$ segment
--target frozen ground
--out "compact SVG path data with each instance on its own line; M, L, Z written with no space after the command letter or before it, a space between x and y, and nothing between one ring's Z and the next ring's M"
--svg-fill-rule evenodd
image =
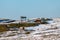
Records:
M34 30L36 31L34 31L29 34L21 34L20 31L9 31L2 33L0 33L0 40L60 40L60 18L54 18L52 23L52 21L50 21L50 24L39 24L41 25L34 27L29 27L24 29Z

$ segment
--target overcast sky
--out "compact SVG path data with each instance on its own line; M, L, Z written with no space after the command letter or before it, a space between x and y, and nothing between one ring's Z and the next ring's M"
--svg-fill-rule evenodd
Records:
M60 17L60 0L0 0L0 18L4 18L13 19L19 19L20 16L26 16L30 18L37 17Z

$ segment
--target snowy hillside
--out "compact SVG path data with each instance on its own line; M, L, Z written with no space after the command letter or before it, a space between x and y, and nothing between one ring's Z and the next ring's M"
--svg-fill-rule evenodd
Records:
M28 32L30 32L30 34L23 34L28 31L24 31L22 30L23 33L20 32L20 30L16 31L9 31L2 33L0 33L0 40L60 40L60 18L53 18L53 21L49 21L51 22L48 24L40 24L39 26L31 27L24 28L27 30L32 30ZM33 32L33 30L34 30L34 31ZM32 31L32 32L31 33L31 31Z

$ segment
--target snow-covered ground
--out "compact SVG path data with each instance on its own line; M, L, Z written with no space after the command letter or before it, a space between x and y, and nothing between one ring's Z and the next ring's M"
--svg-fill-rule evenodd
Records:
M21 34L19 29L19 31L9 31L2 33L0 33L0 40L60 40L60 18L53 18L53 21L49 21L49 24L41 24L38 26L32 27L28 27L24 29L31 30L36 30L34 31L33 31L29 34L23 34L25 33Z

